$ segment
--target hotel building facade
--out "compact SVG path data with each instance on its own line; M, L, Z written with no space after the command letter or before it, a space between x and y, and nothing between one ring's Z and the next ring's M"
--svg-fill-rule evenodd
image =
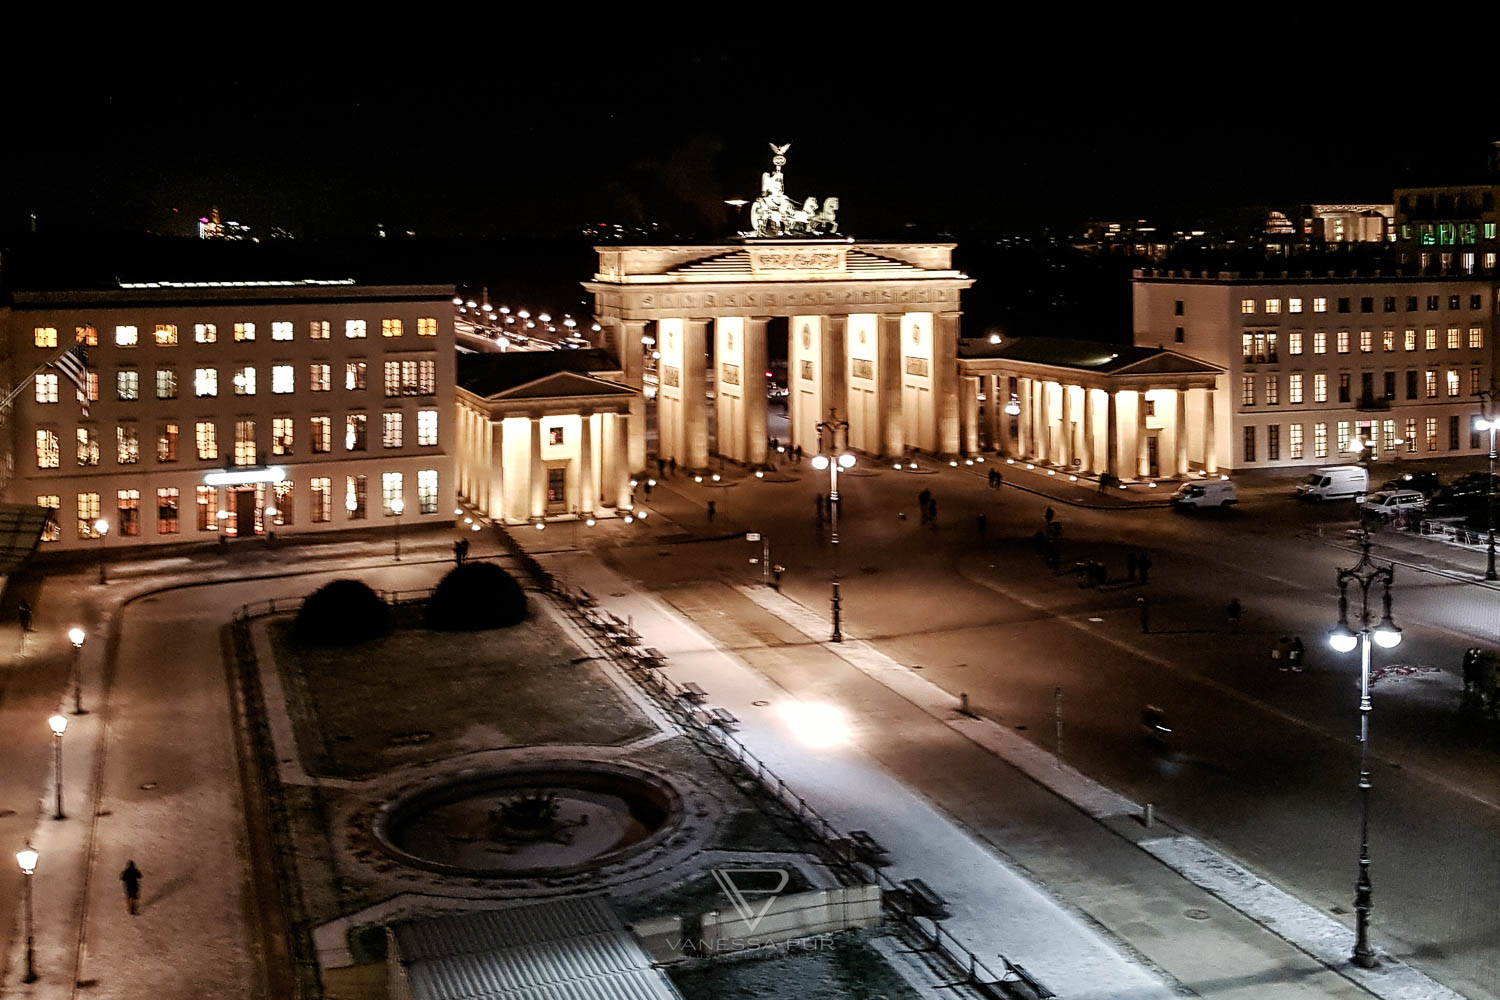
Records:
M1243 276L1233 272L1193 273L1137 270L1133 282L1134 343L1140 347L1164 347L1221 367L1215 421L1218 427L1217 464L1220 470L1348 463L1367 456L1383 461L1487 454L1488 443L1471 426L1495 386L1496 285L1492 278L1290 277Z
M306 533L452 520L454 348L450 286L361 285L348 281L283 281L122 283L108 290L15 291L0 313L13 381L41 367L16 398L8 424L15 465L6 489L7 500L50 508L55 522L43 534L43 550L229 540L270 533ZM75 342L87 347L87 414L67 376L47 361Z

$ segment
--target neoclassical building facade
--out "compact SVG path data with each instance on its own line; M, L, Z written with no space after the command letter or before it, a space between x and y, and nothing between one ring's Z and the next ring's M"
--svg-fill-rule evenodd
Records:
M726 245L600 247L598 273L583 286L594 295L602 344L621 364L624 383L635 390L627 454L632 470L645 468L644 346L652 344L657 355L658 456L695 470L708 465L710 451L708 395L715 399L713 438L722 457L754 466L766 462L768 337L787 337L790 447L818 448L816 425L833 411L849 422L848 447L891 457L912 450L955 456L962 447L957 359L961 293L972 280L952 266L952 243L894 244L835 238L757 239Z

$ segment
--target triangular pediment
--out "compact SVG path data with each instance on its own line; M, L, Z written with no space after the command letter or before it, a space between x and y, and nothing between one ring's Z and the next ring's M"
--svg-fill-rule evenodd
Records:
M572 372L557 372L487 397L490 401L593 396L627 397L635 394L634 390L624 385Z
M1110 373L1115 375L1132 374L1221 374L1226 369L1171 351L1158 351L1147 357L1116 368Z

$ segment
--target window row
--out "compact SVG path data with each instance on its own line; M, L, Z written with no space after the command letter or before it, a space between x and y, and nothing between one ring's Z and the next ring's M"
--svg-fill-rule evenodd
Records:
M384 395L389 398L436 395L436 361L431 359L383 361ZM119 401L137 401L142 398L141 371L122 367L115 372L115 398ZM245 365L228 369L229 381L235 396L257 395L257 367ZM218 397L220 388L219 368L206 367L193 370L193 393L198 398ZM296 390L294 365L287 364L270 366L270 390L272 394L293 394ZM179 397L179 375L175 368L157 368L155 372L155 399L175 399ZM58 403L59 376L54 372L36 375L34 383L35 402L43 404ZM345 362L343 384L347 391L367 390L368 363L364 361ZM332 365L315 361L308 367L308 390L314 392L330 391L332 384ZM87 374L86 393L90 401L98 401L98 373L90 370Z
M1417 240L1422 246L1446 246L1459 244L1470 245L1477 243L1481 232L1486 240L1496 239L1497 224L1492 222L1477 223L1471 222L1440 222L1436 223L1401 224L1399 232L1403 241Z
M233 421L233 448L225 454L236 466L260 465L256 420L241 419ZM193 424L193 453L200 462L220 460L219 423L203 419ZM141 463L141 428L134 423L116 425L115 454L117 464L132 465ZM156 424L156 460L161 463L179 462L182 424L168 420ZM79 426L75 433L77 466L96 467L100 464L103 438L99 428ZM56 430L45 428L35 431L37 469L60 469L62 457L61 437ZM405 447L406 429L402 411L387 411L379 414L381 448L394 449ZM343 451L367 451L369 414L354 413L344 416ZM326 416L309 417L308 449L313 455L333 452L333 418ZM271 456L294 455L295 420L289 416L271 419ZM426 447L438 445L438 411L434 409L417 410L416 445Z
M225 488L222 501L219 487L196 486L192 496L196 531L228 535L260 533L270 528L294 525L295 497L293 480L274 483ZM111 532L124 537L140 537L142 490L124 489L115 491L115 516L113 525L103 517L100 492L78 493L75 498L78 538L97 539ZM176 487L156 488L156 535L182 534L181 490ZM310 523L331 523L335 507L335 477L312 477L308 482ZM367 520L367 475L343 476L343 501L339 505L349 521ZM400 472L381 473L381 511L385 517L398 517L407 512L405 501L405 475ZM423 515L439 513L438 470L417 471L417 513ZM51 512L41 538L46 543L61 539L61 495L37 495L37 505ZM246 493L255 495L253 524L238 524L241 509L237 498Z
M1477 396L1485 387L1481 367L1467 369L1467 390L1460 369L1434 370L1407 370L1404 374L1405 399L1409 400ZM1359 396L1352 398L1352 373L1335 373L1336 402L1365 404L1394 401L1398 398L1398 373L1393 371L1360 373ZM1291 373L1286 376L1287 400L1292 406L1306 402L1323 403L1329 402L1329 373L1318 372L1310 375ZM1264 376L1243 375L1241 381L1241 406L1252 407L1262 403L1268 406L1280 405L1281 375L1269 374ZM1381 383L1377 390L1376 375L1381 375ZM1310 388L1310 399L1305 399L1304 392Z
M1382 353L1393 353L1400 349L1407 352L1416 351L1420 345L1424 350L1482 350L1485 343L1484 328L1477 326L1468 327L1466 336L1463 328L1449 325L1441 338L1437 327L1424 328L1420 340L1416 328L1406 328L1400 334L1390 329L1380 331L1378 343ZM1242 333L1242 357L1247 364L1279 363L1279 334L1273 330ZM1334 353L1345 354L1352 353L1357 345L1357 353L1375 353L1377 338L1374 330L1336 330L1333 339ZM1316 330L1311 333L1310 344L1304 331L1291 331L1286 335L1287 353L1292 356L1304 355L1309 346L1312 355L1325 355L1329 353L1329 331Z
M185 339L188 335L186 328L180 332L177 324L155 324L149 341L160 347L178 346L180 336ZM140 327L133 325L118 325L114 327L113 342L115 346L125 348L137 347L141 341ZM224 332L236 342L254 342L257 338L257 324L253 322L235 322ZM216 343L220 337L217 324L193 324L191 332L192 342L203 344ZM42 348L58 348L57 327L38 326L34 328L34 346ZM293 341L295 334L294 323L287 321L274 321L269 324L270 339L274 341ZM346 339L366 339L370 327L366 319L344 320L343 332ZM380 336L389 339L403 337L404 323L398 318L379 319ZM100 343L98 329L92 326L75 326L74 331L75 343L96 346ZM312 340L330 340L331 322L323 320L308 322L307 337ZM438 332L437 319L433 317L417 318L416 335L420 337L436 337Z
M1241 315L1280 315L1283 311L1283 298L1241 298ZM1459 294L1439 295L1425 295L1426 311L1437 311L1445 306L1449 311L1463 308L1464 296ZM1310 300L1310 308L1313 313L1329 313L1330 298L1313 296ZM1300 314L1304 312L1304 298L1285 298L1286 314ZM1335 301L1337 313L1353 313L1354 298L1338 297ZM1358 299L1360 313L1375 313L1375 296L1365 296ZM1471 311L1484 309L1482 292L1467 295L1467 306ZM1398 296L1382 296L1382 312L1397 312ZM1404 297L1404 311L1418 311L1422 296L1408 295ZM1177 315L1183 314L1179 307Z
M1426 417L1419 423L1418 418L1406 418L1398 429L1398 420L1339 421L1334 424L1337 455L1384 454L1435 452L1439 450L1440 417ZM1329 458L1329 423L1312 423L1310 442L1305 436L1306 424L1291 424L1286 427L1287 461ZM1243 427L1241 444L1243 461L1258 462L1258 447L1263 437L1265 448L1265 461L1282 461L1282 425L1267 425L1263 429L1252 426ZM1446 418L1446 446L1449 451L1462 451L1464 417L1453 413ZM1474 428L1470 418L1467 448L1472 451L1481 448L1480 432Z

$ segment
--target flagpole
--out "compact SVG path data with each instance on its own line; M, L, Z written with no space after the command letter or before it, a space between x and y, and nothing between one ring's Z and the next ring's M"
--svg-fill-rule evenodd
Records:
M2 410L13 402L37 376L78 345L71 344L63 347L38 366L24 379L14 387L8 393L0 403L0 410Z

